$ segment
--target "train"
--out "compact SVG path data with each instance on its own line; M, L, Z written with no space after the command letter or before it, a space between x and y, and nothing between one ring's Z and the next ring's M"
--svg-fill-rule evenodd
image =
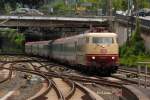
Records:
M88 32L86 33L68 37L61 38L54 40L43 41L31 42L27 42L25 45L25 50L26 54L31 55L45 57L63 64L67 64L71 66L77 67L77 69L81 69L88 72L97 72L101 74L105 74L109 75L116 72L118 68L119 60L119 47L117 41L117 35L116 33L106 32Z

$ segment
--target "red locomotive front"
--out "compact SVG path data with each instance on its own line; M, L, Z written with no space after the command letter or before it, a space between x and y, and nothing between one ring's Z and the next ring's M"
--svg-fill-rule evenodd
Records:
M92 35L94 36L90 37L91 41L90 39L91 42L86 45L86 66L88 66L88 68L93 69L99 70L99 72L107 71L108 72L112 73L116 71L118 66L119 58L118 43L117 45L116 36L118 36L114 33L104 33L106 34L102 34Z

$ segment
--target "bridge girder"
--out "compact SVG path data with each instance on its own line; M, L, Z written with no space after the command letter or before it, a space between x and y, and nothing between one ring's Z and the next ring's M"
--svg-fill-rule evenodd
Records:
M82 28L86 27L90 27L91 25L95 26L99 26L99 27L103 26L107 26L108 25L107 20L100 18L99 19L97 18L93 19L95 18L72 18L56 17L31 17L33 16L28 17L22 16L24 17L12 16L8 17L7 15L6 19L4 16L0 16L0 26L3 27L19 27L17 26L22 27L81 27Z

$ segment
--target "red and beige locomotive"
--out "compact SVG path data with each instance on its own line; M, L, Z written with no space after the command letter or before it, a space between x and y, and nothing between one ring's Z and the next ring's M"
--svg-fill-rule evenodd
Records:
M106 74L110 74L116 72L118 65L119 55L117 39L117 34L108 32L89 32L87 33L74 36L57 39L56 40L32 42L27 42L25 45L25 52L28 54L30 54L45 57L56 60L62 63L66 63L75 66L80 66L80 68L81 68L88 71L97 71L100 73Z

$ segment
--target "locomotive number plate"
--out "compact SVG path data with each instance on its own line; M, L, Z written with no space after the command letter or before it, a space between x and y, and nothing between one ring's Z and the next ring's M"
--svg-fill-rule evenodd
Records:
M101 48L100 53L105 54L107 53L107 49L102 49Z

